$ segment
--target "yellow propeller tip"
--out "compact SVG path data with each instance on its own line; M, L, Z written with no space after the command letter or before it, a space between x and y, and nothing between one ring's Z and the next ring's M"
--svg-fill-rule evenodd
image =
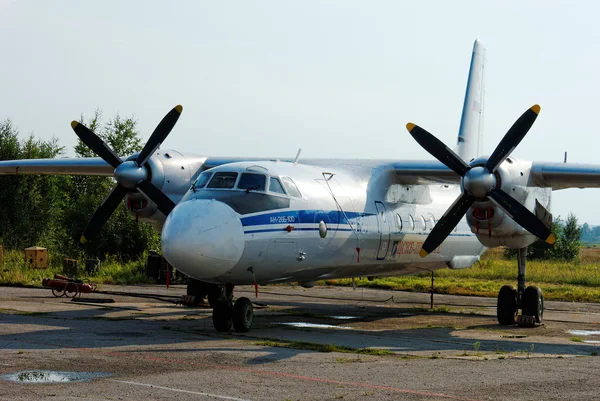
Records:
M556 241L556 237L551 233L545 240L548 244L553 245Z
M539 115L540 111L541 111L541 107L537 104L536 104L531 107L531 109L532 111Z
M416 125L410 122L406 124L406 127L409 133L413 130Z
M89 241L82 235L80 238L80 243L83 244L87 243Z
M79 122L74 120L71 122L71 126L74 130L79 124Z
M182 105L178 105L174 108L179 112L177 113L181 114L183 109Z
M430 254L422 248L419 253L420 257L423 258L424 258Z

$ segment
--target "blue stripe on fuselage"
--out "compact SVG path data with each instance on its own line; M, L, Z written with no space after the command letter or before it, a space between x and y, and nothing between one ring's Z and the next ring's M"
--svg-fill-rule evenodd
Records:
M337 210L328 211L322 210L292 210L290 211L273 212L247 217L243 217L240 219L244 227L251 226L277 224L290 224L317 223L323 221L329 224L349 224L341 211ZM365 216L374 215L369 213L345 212L346 217L350 220Z

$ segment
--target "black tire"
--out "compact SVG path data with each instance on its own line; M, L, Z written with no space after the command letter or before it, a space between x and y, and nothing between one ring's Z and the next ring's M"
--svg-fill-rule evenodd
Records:
M517 290L513 286L509 285L504 285L500 290L498 295L497 304L497 319L500 325L516 325L517 309Z
M233 307L232 314L232 320L234 328L236 332L248 332L252 326L253 320L253 307L251 301L247 298L243 297L238 299L237 299Z
M227 332L231 329L232 325L232 305L228 302L216 302L214 307L212 316L213 320L213 324L215 328L218 332Z
M523 312L522 310L523 315L531 316L535 316L536 323L541 324L543 320L543 315L544 307L543 296L542 292L540 288L536 286L530 286L526 288L523 294L522 304Z

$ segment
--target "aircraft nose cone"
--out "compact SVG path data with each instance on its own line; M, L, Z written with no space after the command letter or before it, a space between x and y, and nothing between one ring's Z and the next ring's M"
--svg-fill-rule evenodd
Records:
M193 199L178 204L168 216L162 230L162 246L163 254L170 264L183 273L197 279L207 279L217 277L225 273L238 263L244 250L244 233L242 224L236 213L227 205L219 201Z

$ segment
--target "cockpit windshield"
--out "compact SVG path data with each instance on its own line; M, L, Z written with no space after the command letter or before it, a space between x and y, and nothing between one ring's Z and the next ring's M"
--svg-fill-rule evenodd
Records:
M250 173L242 173L238 184L237 188L248 191L265 191L266 183L266 176L262 174Z
M205 187L212 175L212 172L204 172L199 176L194 184L194 189L200 189Z
M207 187L213 189L217 188L222 189L229 189L233 188L237 179L238 173L232 172L216 172Z

